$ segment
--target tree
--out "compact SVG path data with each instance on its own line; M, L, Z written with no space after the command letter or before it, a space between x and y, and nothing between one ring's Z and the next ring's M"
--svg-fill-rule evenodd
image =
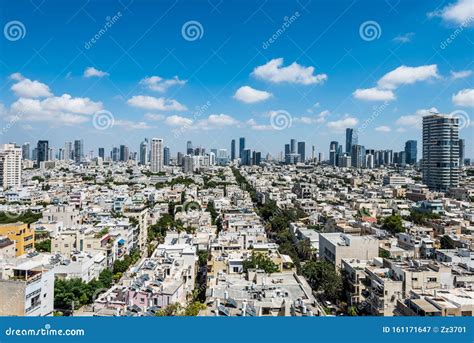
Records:
M51 240L49 239L46 240L38 242L35 242L35 249L39 252L51 252Z
M393 234L404 232L405 232L405 230L402 223L402 218L398 215L393 215L386 217L383 221L382 229L383 229Z
M185 307L184 315L187 316L197 316L201 310L205 310L206 309L206 305L198 301L193 301L189 303L188 303L186 309Z
M258 269L262 269L267 273L274 273L279 271L279 269L277 265L266 255L265 254L252 252L252 253L251 257L243 262L243 268L246 273L248 269L252 269L256 268Z
M323 261L308 261L302 268L302 273L308 281L314 291L322 291L328 298L333 299L337 298L342 289L342 278L340 274L336 271L335 267L331 263Z

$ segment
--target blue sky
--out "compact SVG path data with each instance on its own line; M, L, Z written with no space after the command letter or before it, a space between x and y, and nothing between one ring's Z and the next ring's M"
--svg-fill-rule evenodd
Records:
M0 16L4 30L0 42L0 69L2 142L33 142L47 138L56 149L72 139L84 139L86 151L126 144L135 152L143 137L163 137L173 154L185 150L186 139L208 148L230 148L230 139L245 136L250 148L277 155L291 137L306 141L309 155L311 144L327 155L330 140L344 141L345 126L360 129L359 142L369 148L402 150L406 140L421 138L420 122L422 115L434 111L459 116L462 126L461 137L466 139L467 157L473 157L474 121L473 56L474 48L474 8L468 0L440 1L216 1L143 1L139 0L103 1L2 1Z

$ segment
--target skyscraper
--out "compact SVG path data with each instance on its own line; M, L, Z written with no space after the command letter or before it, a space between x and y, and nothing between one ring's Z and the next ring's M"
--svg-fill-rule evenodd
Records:
M163 169L163 139L159 138L152 138L151 143L151 172L153 173L157 173L162 171Z
M357 134L352 128L346 128L346 151L344 151L348 154L351 154L352 152L352 146L358 143Z
M63 156L64 154L64 160L69 160L73 159L73 146L72 142L65 142L63 150L64 151Z
M459 139L459 166L464 166L465 152L465 140L463 139Z
M306 158L305 154L306 150L305 146L305 142L298 142L298 150L297 152L300 156L300 162L305 162Z
M122 161L128 161L128 148L124 145L120 145L119 160Z
M459 119L451 116L439 114L434 114L423 117L423 146L422 167L423 181L431 190L446 191L459 185Z
M189 155L194 155L194 153L193 146L191 141L187 141L187 146L186 153Z
M105 149L101 147L99 148L98 149L98 156L104 160L105 158Z
M166 146L163 149L163 161L165 166L166 166L170 165L170 148Z
M119 148L115 147L113 147L111 153L112 162L113 161L115 162L119 161L120 153L120 152Z
M239 158L242 158L242 153L245 148L245 139L244 137L240 137L239 140Z
M357 168L361 168L365 167L366 158L366 154L365 147L361 145L352 145L351 162L352 167Z
M331 166L337 166L338 159L337 152L337 151L339 147L339 143L336 141L332 141L330 142L329 157L329 161Z
M408 140L405 144L405 152L406 160L406 164L412 165L416 164L417 160L417 141L415 140Z
M17 187L21 186L21 169L22 149L18 147L13 144L3 144L0 148L0 186L6 189L13 187Z
M46 140L39 140L37 144L37 149L36 154L38 167L39 167L41 162L46 161L48 160L49 148L49 142Z
M30 144L31 143L27 142L22 145L22 159L25 160L29 160L30 158Z
M235 139L232 139L231 144L231 161L235 160L236 156L236 143Z
M148 139L146 139L140 143L140 155L139 153L140 163L142 165L146 165L148 162Z
M241 161L241 165L251 165L252 161L252 154L250 149L244 149L242 152Z
M290 153L292 154L296 154L296 141L295 139L291 139L290 142Z
M82 160L84 156L84 153L83 140L75 140L74 143L74 161L77 163L81 163Z

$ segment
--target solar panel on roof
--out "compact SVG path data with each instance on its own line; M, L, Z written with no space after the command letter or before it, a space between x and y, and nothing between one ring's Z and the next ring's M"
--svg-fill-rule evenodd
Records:
M226 316L230 316L229 310L223 306L219 304L218 309L219 314L222 314Z
M237 308L237 304L235 300L232 298L228 298L227 301L226 306L231 306L229 307Z

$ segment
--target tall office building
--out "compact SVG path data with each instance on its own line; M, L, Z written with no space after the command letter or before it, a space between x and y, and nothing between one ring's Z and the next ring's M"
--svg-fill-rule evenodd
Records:
M128 161L129 157L129 151L128 147L124 145L120 145L119 160L122 161Z
M101 147L99 147L98 150L98 156L104 160L105 158L105 149Z
M119 148L115 147L113 147L111 151L111 158L113 162L115 162L119 161L120 156L120 152Z
M290 142L290 153L292 154L296 154L297 150L296 145L296 141L295 139L291 139Z
M186 154L190 155L194 155L194 151L193 146L191 141L187 141L187 145Z
M77 163L81 163L84 157L84 147L83 140L75 140L74 143L74 161Z
M165 166L169 166L170 164L170 148L166 146L163 149L163 163Z
M22 159L25 160L29 160L30 158L30 144L31 143L27 142L22 145Z
M348 154L351 154L352 152L352 146L358 144L357 133L351 128L346 128L346 151L344 151Z
M47 161L48 160L49 148L49 142L46 140L39 140L37 144L36 157L37 163L39 168L41 162Z
M21 187L21 169L22 149L18 147L13 144L3 144L0 148L0 186L6 189L13 187Z
M242 158L242 153L245 148L245 139L244 137L240 137L239 140L239 158Z
M351 162L352 167L357 168L361 168L365 167L366 159L366 151L364 146L355 144L357 145L352 145Z
M178 166L182 166L183 164L183 154L182 152L178 152L177 155L177 164Z
M459 119L451 116L439 114L434 114L423 117L423 146L422 167L423 181L431 190L446 191L459 185Z
M235 139L232 139L231 144L231 161L235 160L236 156L236 143Z
M140 143L140 149L139 154L140 164L142 165L146 165L148 162L148 139L146 139Z
M69 160L73 159L73 146L72 142L65 142L63 150L63 159L65 160Z
M465 140L463 139L459 139L459 166L464 166L465 152Z
M329 162L331 166L337 166L338 160L337 152L339 149L339 143L336 141L332 141L330 142L329 157Z
M184 173L193 173L194 169L194 163L193 156L188 154L184 156L183 157L182 169Z
M162 171L163 169L163 139L159 138L152 138L151 141L151 172L153 173L157 173Z
M412 165L416 164L417 160L417 141L415 140L408 140L405 144L405 154L406 160L406 164Z
M247 165L247 166L252 164L252 154L250 149L245 149L242 151L241 164L242 165Z
M306 152L305 142L298 142L297 147L298 145L298 149L297 152L300 156L300 162L305 162L306 158L305 152Z

